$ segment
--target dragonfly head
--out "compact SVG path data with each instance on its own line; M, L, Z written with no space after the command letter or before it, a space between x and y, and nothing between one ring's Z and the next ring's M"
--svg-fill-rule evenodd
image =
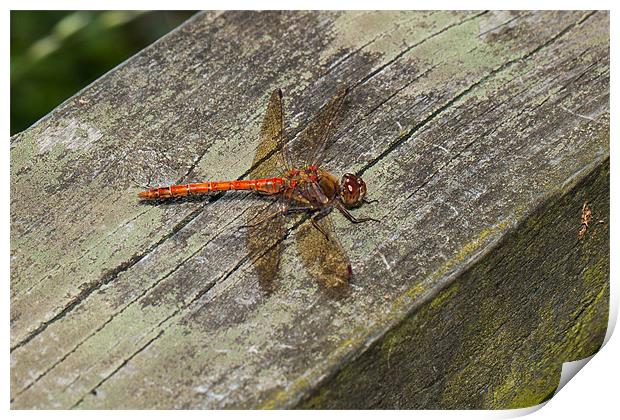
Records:
M343 175L340 185L340 196L343 203L347 208L358 207L363 201L366 194L366 185L362 178L354 174L347 173Z

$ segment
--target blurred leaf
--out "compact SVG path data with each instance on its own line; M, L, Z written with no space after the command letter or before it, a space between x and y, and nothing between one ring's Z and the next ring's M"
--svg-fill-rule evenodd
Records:
M103 74L179 25L196 12L189 11L11 11L11 135L24 130L66 99Z

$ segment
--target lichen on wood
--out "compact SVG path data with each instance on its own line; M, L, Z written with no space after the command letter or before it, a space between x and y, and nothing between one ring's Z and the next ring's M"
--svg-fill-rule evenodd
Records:
M609 12L556 12L430 11L426 12L209 12L200 14L87 87L11 141L11 408L81 408L418 407L513 407L534 404L554 391L560 361L590 355L599 347L607 315L608 254L609 58ZM297 253L294 223L283 240L282 272L270 293L261 288L254 263L261 256L249 251L239 226L245 225L249 207L268 204L252 194L227 194L172 204L140 205L135 194L144 187L181 182L243 178L252 173L259 128L269 94L277 87L284 89L287 136L295 137L343 82L351 87L346 114L334 137L324 167L337 174L353 172L363 175L375 204L363 206L365 216L381 219L380 225L353 225L335 213L329 217L355 272L346 294L337 298L325 292ZM591 206L592 219L581 241L578 237L584 201ZM523 343L510 354L507 349L516 339ZM443 357L442 366L429 362Z

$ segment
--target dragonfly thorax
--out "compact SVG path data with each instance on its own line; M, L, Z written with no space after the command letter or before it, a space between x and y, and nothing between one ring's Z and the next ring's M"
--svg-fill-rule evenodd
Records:
M289 170L285 177L287 186L285 193L285 197L290 200L318 209L328 205L334 201L339 195L340 190L338 178L331 174L321 170L314 166L309 166L302 169L295 169Z

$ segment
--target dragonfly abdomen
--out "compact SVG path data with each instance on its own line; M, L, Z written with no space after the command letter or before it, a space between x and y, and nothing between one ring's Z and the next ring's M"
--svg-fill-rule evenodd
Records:
M156 188L140 192L138 196L143 199L161 199L187 196L205 194L216 192L234 190L253 190L269 194L275 194L284 190L285 186L285 181L281 178L266 178L262 179L225 181L218 181L199 183L174 185L166 187Z

